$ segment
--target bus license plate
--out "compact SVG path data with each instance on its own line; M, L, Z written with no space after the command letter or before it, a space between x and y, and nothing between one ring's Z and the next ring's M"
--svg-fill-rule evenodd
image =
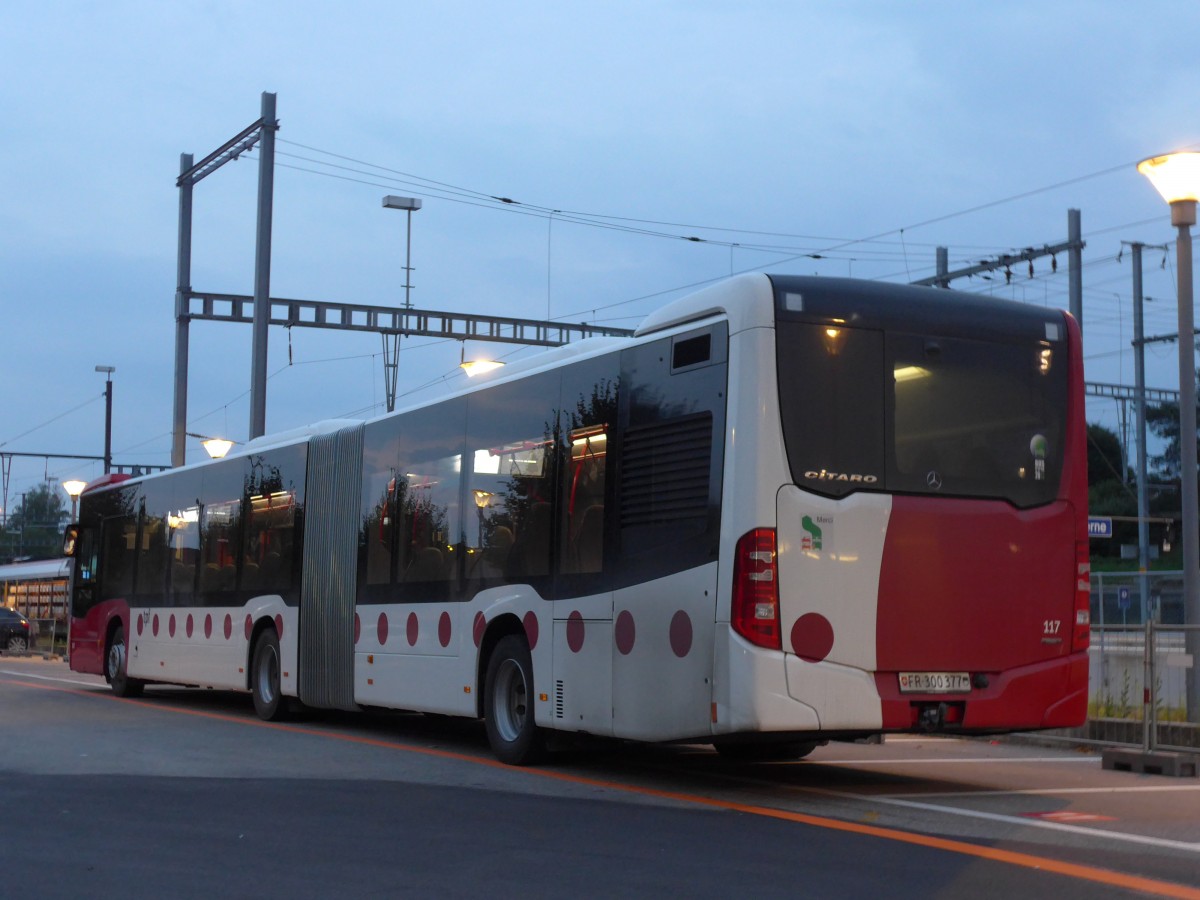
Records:
M900 672L899 677L899 685L901 693L968 693L970 689L970 681L969 674L964 672L947 673L943 672Z

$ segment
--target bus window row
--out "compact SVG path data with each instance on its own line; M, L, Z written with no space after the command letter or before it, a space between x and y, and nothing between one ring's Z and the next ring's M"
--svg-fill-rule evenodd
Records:
M302 445L215 463L207 467L118 487L89 505L90 514L82 523L80 579L86 587L98 577L98 599L135 599L140 605L226 605L232 593L277 593L291 598L297 585L296 568L299 557L298 526L302 510L305 479L305 449ZM103 564L99 573L86 563L89 547L98 537Z

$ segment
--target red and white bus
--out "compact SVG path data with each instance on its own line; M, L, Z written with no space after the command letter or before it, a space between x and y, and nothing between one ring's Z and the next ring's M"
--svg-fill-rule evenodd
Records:
M822 741L899 732L991 733L1078 725L1086 714L1089 630L1084 403L1079 330L1063 311L884 282L742 275L674 302L647 318L633 337L589 339L504 368L452 396L364 422L337 421L250 442L229 458L139 478L96 482L82 495L72 599L71 666L105 676L120 696L157 682L250 690L259 716L275 720L300 704L321 708L387 707L485 719L492 751L510 764L535 760L552 730L648 741L709 742L728 755L800 756Z

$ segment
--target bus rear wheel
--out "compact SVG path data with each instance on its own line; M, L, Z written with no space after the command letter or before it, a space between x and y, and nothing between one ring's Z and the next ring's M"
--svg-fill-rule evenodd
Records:
M281 666L279 645L277 635L273 629L269 628L261 632L255 643L252 657L251 676L251 687L256 714L265 721L279 721L286 718L289 708L281 692L280 681Z
M492 751L499 760L510 765L529 765L541 759L545 751L544 735L534 722L534 690L531 653L523 637L514 634L501 638L490 658L485 677L484 710L486 731Z
M123 626L118 624L111 635L106 656L105 669L105 676L114 694L119 697L136 697L142 695L143 683L127 676L127 650Z

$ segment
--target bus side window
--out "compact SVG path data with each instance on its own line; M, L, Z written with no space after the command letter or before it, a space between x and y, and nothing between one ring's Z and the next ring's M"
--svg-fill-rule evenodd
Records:
M106 519L102 526L102 544L101 599L128 599L132 592L135 564L135 541L137 529L137 517L130 514Z
M565 496L565 551L561 558L560 571L567 573L598 573L603 568L603 552L607 443L607 428L604 424L572 430L568 435L570 454L566 473Z

